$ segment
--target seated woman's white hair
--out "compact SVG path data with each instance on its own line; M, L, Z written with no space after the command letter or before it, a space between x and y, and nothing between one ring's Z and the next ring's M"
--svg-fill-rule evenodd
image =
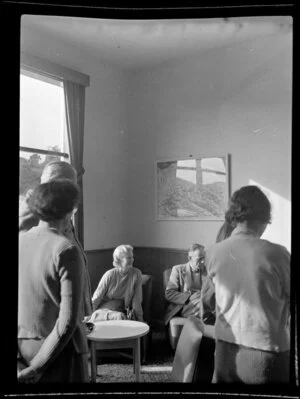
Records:
M130 245L121 245L117 247L116 247L113 253L113 266L115 267L119 267L120 265L120 259L125 255L132 254L133 250L133 247Z

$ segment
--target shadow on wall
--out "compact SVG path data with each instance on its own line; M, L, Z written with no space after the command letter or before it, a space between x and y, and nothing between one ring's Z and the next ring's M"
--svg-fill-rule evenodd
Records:
M256 181L250 179L248 184L259 186L266 195L271 203L272 209L272 223L268 226L263 235L262 238L281 245L285 246L290 253L291 249L291 201L284 198L268 188L262 185Z

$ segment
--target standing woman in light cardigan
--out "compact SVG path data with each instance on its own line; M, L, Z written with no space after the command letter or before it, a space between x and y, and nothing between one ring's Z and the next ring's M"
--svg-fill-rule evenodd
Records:
M38 225L19 234L19 259L18 326L18 382L31 383L88 382L88 363L87 358L88 348L83 321L84 313L83 289L84 285L84 263L77 245L71 240L64 236L64 231L70 220L78 204L79 198L79 188L69 180L55 180L39 185L32 193L29 199L28 204L31 213L37 217L39 221Z
M290 255L285 247L260 238L271 219L271 205L264 193L256 186L249 185L241 188L235 192L230 200L228 209L225 215L227 222L236 226L230 237L219 243L212 245L206 252L206 262L209 274L215 283L216 297L216 316L215 335L216 341L214 383L240 383L257 384L289 382L290 335L289 326L290 278Z

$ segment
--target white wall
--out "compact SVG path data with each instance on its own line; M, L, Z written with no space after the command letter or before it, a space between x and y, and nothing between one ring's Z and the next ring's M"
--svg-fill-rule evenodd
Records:
M208 51L195 58L154 68L135 71L126 74L102 63L83 49L45 35L27 30L21 36L22 50L90 75L90 87L86 89L84 161L85 174L83 180L85 224L85 249L92 249L114 247L121 243L130 243L136 246L174 247L185 248L193 242L197 241L206 245L214 241L220 222L198 222L156 221L154 213L154 160L192 154L232 154L232 190L244 185L254 183L262 186L275 204L274 221L264 236L289 247L290 233L291 149L291 89L292 47L291 34L250 41L243 45Z
M202 53L199 57L147 70L132 72L130 85L135 88L130 98L131 107L130 130L130 145L132 154L129 172L131 178L130 193L130 219L131 227L128 241L138 246L150 246L186 248L193 242L199 242L206 245L214 241L221 222L205 221L156 221L154 213L154 160L196 154L232 154L232 191L246 184L259 184L272 193L276 208L274 222L267 230L267 238L290 247L291 137L291 94L292 46L291 33L247 42L246 44ZM280 205L284 203L285 212L280 211Z
M83 180L84 204L84 229L85 249L94 249L112 247L117 245L123 241L126 235L125 230L127 226L127 169L128 165L126 120L127 116L126 103L126 80L124 74L108 65L103 64L79 47L57 40L48 35L28 29L22 31L21 40L21 49L35 55L86 74L90 76L90 87L86 88L85 125L84 150L83 165L85 169Z
M128 165L126 115L126 99L124 95L124 76L119 72L108 69L99 69L91 73L92 82L86 100L85 144L84 151L84 166L86 170L84 181L85 248L89 249L113 247L118 245L124 241L125 232L127 224L127 173Z

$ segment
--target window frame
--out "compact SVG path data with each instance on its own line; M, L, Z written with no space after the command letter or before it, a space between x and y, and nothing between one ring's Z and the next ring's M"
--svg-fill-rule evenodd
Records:
M22 51L20 53L20 74L23 73L28 76L33 76L34 74L38 74L38 78L48 82L51 78L51 84L53 79L57 81L58 84L63 84L67 81L77 83L85 88L90 86L90 76L61 65L59 65L51 61L34 56L26 52ZM19 152L25 149L25 152L38 153L42 154L46 151L46 154L60 156L72 165L74 164L72 159L74 155L69 136L68 127L67 129L65 138L68 142L69 155L64 152L55 153L57 151L46 150L40 151L39 149L34 149L27 147L21 147L19 144ZM75 226L81 245L83 245L83 203L81 202L77 213L75 219L77 218ZM82 191L82 180L80 179L78 183ZM67 122L68 116L65 114ZM64 150L67 147L63 147Z
M29 147L19 146L19 151L31 153L35 153L45 155L50 155L62 157L68 159L70 158L69 154L64 152L60 152L48 150L45 150L37 148L33 148Z
M53 85L63 88L63 81L60 77L49 76L40 72L33 71L29 66L25 65L21 65L20 70L20 78L21 80L21 75L47 83ZM48 155L56 156L65 160L70 163L70 154L66 152L62 151L58 151L48 150L36 147L35 148L31 147L23 146L19 145L19 157L21 152L29 153L33 154ZM68 136L67 131L63 131L63 136L62 138L64 142L69 140ZM65 119L66 117L65 113L64 115ZM68 147L69 149L69 142Z
M68 80L79 83L86 87L90 85L90 79L88 75L82 73L66 67L57 64L51 61L46 60L23 51L21 51L20 58L20 74L49 83L63 86L64 80ZM45 150L23 146L19 146L19 151L25 152L36 153L46 155L52 155L62 157L71 163L71 155L65 152L58 152L49 150ZM68 141L70 139L66 137ZM68 136L67 131L66 134Z
M57 64L51 61L34 56L26 52L21 51L20 58L20 68L25 70L31 74L37 73L47 79L47 77L53 79L63 82L65 80L74 81L72 82L78 83L85 87L90 86L90 79L88 75L82 73L66 67Z

